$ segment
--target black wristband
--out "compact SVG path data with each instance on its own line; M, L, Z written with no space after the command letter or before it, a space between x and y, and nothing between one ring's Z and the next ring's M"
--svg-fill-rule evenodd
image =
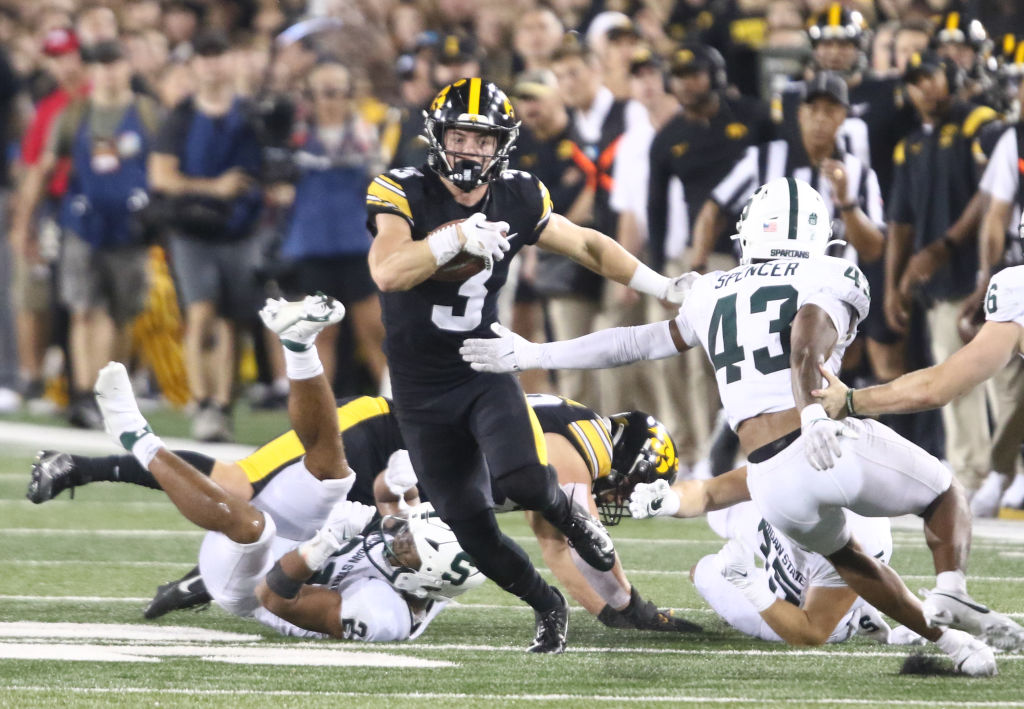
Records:
M281 567L279 559L267 574L265 578L266 583L269 589L279 596L286 599L292 599L296 597L305 582L293 579L286 574Z
M853 394L856 389L848 388L846 394L846 407L848 415L856 415L853 404Z
M838 211L843 212L850 211L855 209L859 207L859 204L856 202L850 202L852 203L842 204L838 206Z

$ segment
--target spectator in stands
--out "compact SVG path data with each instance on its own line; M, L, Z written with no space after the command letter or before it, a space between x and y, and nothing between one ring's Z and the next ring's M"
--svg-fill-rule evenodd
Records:
M898 144L894 154L896 169L889 207L889 234L885 265L886 287L884 309L888 327L903 334L909 329L913 300L922 306L927 323L930 351L934 362L943 362L962 345L957 327L961 306L975 288L978 266L978 251L974 241L984 202L977 190L979 176L971 145L981 126L997 117L993 109L968 103L956 97L963 74L953 61L930 52L912 55L904 76L909 96L923 124ZM978 388L942 409L947 459L966 490L975 491L988 472L990 441L984 389ZM921 263L940 251L949 251L949 261L940 268L924 268Z
M150 162L151 187L165 198L170 250L179 296L186 309L186 363L192 395L197 406L192 433L199 440L227 440L232 439L231 412L235 397L239 334L257 311L261 295L255 275L260 249L253 231L262 199L254 181L260 173L261 153L258 132L247 103L233 92L235 66L230 63L227 40L216 33L196 37L192 62L197 88L195 95L178 105L162 125Z
M602 12L593 19L587 31L587 44L598 58L602 68L602 83L611 90L616 99L627 100L631 97L630 62L640 36L632 20L621 12Z
M601 65L596 55L574 35L569 34L552 57L552 69L558 80L560 93L570 111L573 140L579 148L576 159L594 193L593 205L589 218L579 223L615 237L618 218L609 205L612 182L612 172L621 135L636 122L647 122L646 110L636 102L616 99L611 90L603 84ZM593 331L600 313L605 279L561 256L543 253L538 256L537 287L547 299L554 339L568 339ZM577 370L560 373L560 393L572 399L591 402L601 400L592 372Z
M896 30L893 41L893 58L896 75L902 76L906 70L907 63L912 55L926 50L931 40L932 27L930 23L924 20L906 21Z
M546 6L537 6L519 15L515 25L513 41L518 63L518 68L522 71L533 71L548 68L553 54L561 42L564 31L562 24L555 12Z
M42 46L48 71L56 81L56 88L39 102L22 139L21 158L24 173L14 199L10 237L15 273L12 301L17 312L18 346L23 398L30 402L43 397L42 361L48 344L53 304L50 291L51 261L56 258L59 237L55 219L59 202L66 189L70 159L59 160L51 169L41 162L47 140L59 115L69 103L86 95L88 86L79 52L79 45L75 32L66 26L46 32Z
M346 67L328 59L315 67L308 80L313 112L311 124L294 139L297 179L291 192L291 208L279 256L293 266L285 285L288 292L296 295L321 291L336 298L347 307L346 322L351 323L357 348L378 387L383 383L386 365L382 347L384 333L377 291L370 275L366 258L371 240L366 230L365 195L370 179L384 170L375 129L360 118L354 109L351 76ZM329 382L334 382L339 325L323 329L317 340L318 353ZM350 369L351 352L342 365Z
M667 89L667 76L662 61L649 48L643 47L634 51L629 66L631 98L646 109L648 120L635 122L622 135L612 172L613 182L609 203L617 215L618 242L639 259L647 261L647 210L651 144L656 132L678 113L681 104ZM635 363L619 369L599 374L602 391L610 408L616 410L632 409L657 410L657 363ZM657 308L653 320L663 317L660 304L652 297L647 299L635 291L611 282L606 288L602 320L602 327L638 325L648 322L648 305ZM680 205L675 205L674 216L679 217Z
M62 157L70 159L69 185L61 204L60 222L63 229L59 284L60 298L71 314L69 341L72 396L68 419L75 426L98 428L102 425L91 390L99 371L108 361L125 359L130 353L130 325L146 304L148 278L143 213L149 202L146 162L160 120L158 104L151 98L134 94L131 89L131 69L119 41L107 39L91 46L88 55L89 97L68 106L59 119L40 164L47 175Z

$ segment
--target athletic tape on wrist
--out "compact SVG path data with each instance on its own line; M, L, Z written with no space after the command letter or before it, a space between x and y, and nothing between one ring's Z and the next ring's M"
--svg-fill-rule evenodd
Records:
M296 597L304 584L304 581L298 581L288 576L281 567L280 560L277 560L264 579L269 589L282 598L291 599Z

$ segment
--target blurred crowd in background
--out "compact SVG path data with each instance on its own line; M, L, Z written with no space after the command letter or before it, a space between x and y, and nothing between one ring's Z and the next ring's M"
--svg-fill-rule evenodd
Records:
M254 315L264 298L324 291L343 301L350 315L317 343L338 396L388 390L379 304L366 264L365 192L381 170L423 164L422 113L440 87L464 77L481 76L507 91L523 124L511 167L536 173L550 189L555 210L606 233L665 274L730 268L738 262L730 238L739 210L757 185L782 174L806 179L833 205L836 235L868 276L873 310L845 364L848 381L882 381L949 355L976 327L989 274L1020 259L1019 224L1024 137L1017 124L1024 63L1024 7L1016 0L495 0L0 0L0 235L0 411L61 412L79 427L100 425L90 392L97 370L111 358L133 362L137 389L189 409L197 439L230 441L238 399L257 407L282 406L288 388L276 347L268 347ZM563 394L602 411L647 408L670 423L685 465L730 466L735 450L718 414L713 370L729 364L726 338L711 363L696 355L609 373L530 373L523 387ZM635 324L669 314L661 305L528 248L519 262L504 319L525 337L564 339L604 326ZM979 389L936 416L898 417L896 427L949 462L972 491L994 470L1004 488L1017 470L1024 419L1024 376L1017 365L988 391Z

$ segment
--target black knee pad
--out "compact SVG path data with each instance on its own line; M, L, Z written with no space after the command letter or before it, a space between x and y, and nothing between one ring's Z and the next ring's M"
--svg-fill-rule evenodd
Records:
M550 465L532 464L505 473L495 478L495 483L506 497L524 509L544 511L557 504L560 491L555 470Z

